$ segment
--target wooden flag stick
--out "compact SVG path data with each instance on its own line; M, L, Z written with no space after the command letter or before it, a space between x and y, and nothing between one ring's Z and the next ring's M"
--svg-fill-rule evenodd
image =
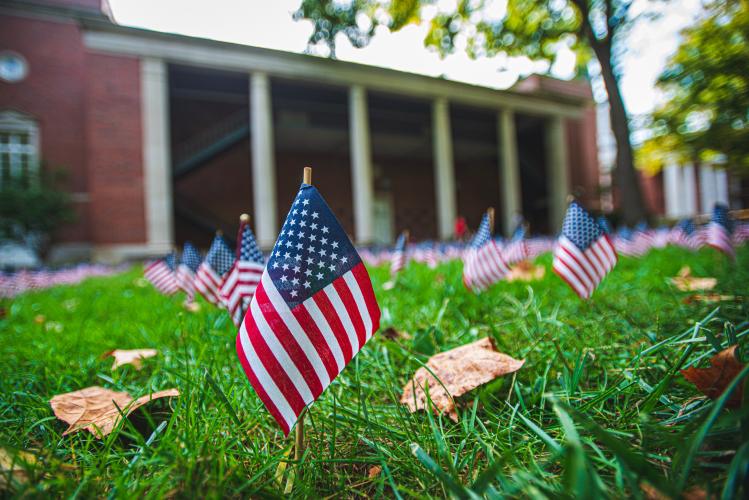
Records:
M487 213L489 217L489 230L492 235L494 231L495 215L495 211L493 207L489 207L487 210Z
M311 185L312 179L312 168L310 167L304 167L303 180L305 184Z
M296 461L301 460L305 448L304 435L304 423L307 410L305 407L300 414L295 427L295 450L294 457ZM311 185L312 179L312 167L305 167L303 173L303 180L304 184Z
M240 215L240 223L249 223L250 219L250 217L248 214L244 213Z

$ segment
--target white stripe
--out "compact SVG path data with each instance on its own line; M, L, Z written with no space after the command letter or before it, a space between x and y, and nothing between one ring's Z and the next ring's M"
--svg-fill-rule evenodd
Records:
M239 332L240 344L245 357L251 370L252 370L263 389L276 407L290 430L297 418L295 413L275 383L273 379L268 373L259 357L255 351L249 339L244 323L243 323Z
M355 329L346 309L341 299L332 284L328 284L323 290L326 294L334 308L342 324L351 344L352 352L352 357L360 350L358 339L355 333Z
M303 304L307 312L323 336L329 348L335 359L338 371L338 374L345 366L345 359L339 343L324 315L312 298L308 298Z
M586 289L594 289L596 284L595 280L595 273L590 272L586 273L584 266L584 262L580 262L574 258L574 254L580 252L574 244L564 236L560 236L560 241L559 258L568 265L571 271L575 273L579 280L585 285ZM569 253L565 252L567 249ZM592 278L590 274L594 275ZM584 261L585 259L580 259Z
M350 292L354 299L365 328L365 338L368 340L371 336L373 332L372 329L372 321L364 298L360 288L356 279L351 271L349 271L343 275L344 280L348 286Z
M263 288L271 303L279 316L293 336L309 361L318 377L320 383L323 388L327 387L330 383L330 379L326 369L317 351L291 311L286 303L280 295L268 273L266 271L262 277Z
M555 271L567 278L569 284L578 295L586 299L590 294L589 289L579 280L577 276L566 264L561 258L554 258L553 267Z
M289 378L306 404L308 404L314 400L311 390L302 374L284 348L281 344L279 339L268 324L257 302L254 299L251 303L251 313L258 330L275 358Z

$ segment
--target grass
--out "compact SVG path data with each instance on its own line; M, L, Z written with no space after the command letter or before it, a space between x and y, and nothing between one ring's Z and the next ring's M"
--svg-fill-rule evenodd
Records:
M382 324L410 333L410 339L389 340L377 334L315 403L306 417L307 448L292 484L287 481L293 464L292 437L285 439L244 378L234 350L235 330L226 313L204 304L199 313L184 311L180 297L165 298L143 282L139 267L116 277L91 279L78 286L27 294L1 304L6 314L0 321L0 444L7 449L32 451L39 459L27 467L27 482L4 473L6 493L55 497L278 496L288 484L295 497L355 496L560 497L641 496L644 481L673 496L695 486L728 499L745 493L749 458L749 403L730 411L721 400L707 401L677 372L681 367L704 362L719 347L727 346L726 323L742 343L749 330L749 247L743 247L733 265L707 248L696 255L676 248L653 250L643 259L623 259L588 303L580 300L550 270L550 254L537 260L548 268L546 278L531 284L501 283L479 296L467 292L460 283L461 263L454 262L433 270L411 263L392 292L381 290L389 275L385 267L370 270L383 314ZM431 354L467 343L491 335L501 351L528 361L515 377L496 381L462 398L460 423L429 413L410 414L398 403L403 385ZM62 437L66 425L54 418L48 402L52 396L92 385L127 391L137 397L150 391L178 387L183 395L171 401L172 412L140 411L101 441L85 431ZM736 301L684 304L686 293L676 291L666 280L687 263L696 275L718 277L717 292L737 296ZM127 366L111 372L111 360L99 359L107 349L155 347L161 352L138 372ZM287 479L278 481L279 464L287 464Z

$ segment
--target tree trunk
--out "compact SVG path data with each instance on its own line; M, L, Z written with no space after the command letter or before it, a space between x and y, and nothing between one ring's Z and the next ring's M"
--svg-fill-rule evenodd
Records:
M612 68L610 47L594 42L592 44L598 60L601 66L601 70L608 96L611 126L617 147L616 162L614 174L614 186L618 187L620 204L623 220L627 225L633 225L647 218L648 212L644 204L639 177L635 168L633 151L630 141L630 131L628 118L620 90L618 79Z

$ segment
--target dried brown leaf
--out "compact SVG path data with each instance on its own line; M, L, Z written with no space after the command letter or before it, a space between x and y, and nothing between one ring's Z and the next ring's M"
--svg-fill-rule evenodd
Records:
M428 387L429 395L436 409L448 414L455 422L458 418L453 399L466 393L501 376L518 371L526 360L518 360L497 351L491 339L487 337L477 341L436 355L430 358L426 364L439 379L439 382L424 366L418 369L411 380L404 387L401 403L407 405L412 413L418 410L427 408L425 387Z
M167 397L178 397L180 392L176 389L170 389L146 395L134 400L127 392L117 392L97 386L93 386L80 390L55 396L49 401L56 417L70 425L63 435L85 429L99 438L110 434L121 418L120 411L127 416L140 407L156 399Z
M402 339L406 340L411 338L411 335L406 332L399 331L392 326L380 331L379 335L380 335L389 340L398 340Z
M158 351L154 349L136 349L128 350L116 349L102 354L101 358L105 358L110 356L114 358L114 363L112 367L112 370L124 365L129 364L133 365L136 370L140 370L142 367L142 359L153 357L157 355Z
M6 486L9 478L19 483L26 483L29 479L26 469L26 467L35 465L37 461L37 457L29 452L23 451L12 452L4 448L0 448L0 486Z
M369 479L373 479L377 477L381 473L382 469L383 468L379 465L375 465L375 466L370 467L368 471L368 475L367 475Z
M670 278L671 283L675 285L679 290L684 291L712 290L717 284L717 279L712 277L695 277L691 275L691 269L687 266L683 266L674 278Z
M544 266L538 266L529 261L521 261L511 268L506 277L507 281L523 281L528 282L543 279L546 270Z
M640 483L640 487L646 500L671 500L671 497L661 492L647 482ZM683 492L679 498L681 500L704 500L708 498L705 490L698 486L694 486Z
M702 303L713 303L727 301L735 301L739 299L735 296L731 295L723 295L712 293L708 293L706 294L693 294L688 296L683 299L683 303L687 304Z
M699 391L712 399L718 398L743 368L743 364L739 362L736 351L737 347L734 345L714 355L710 360L711 366L707 368L702 368L690 367L681 371L684 377L695 385ZM741 404L743 389L743 381L740 387L736 389L726 404L731 407L736 407Z

